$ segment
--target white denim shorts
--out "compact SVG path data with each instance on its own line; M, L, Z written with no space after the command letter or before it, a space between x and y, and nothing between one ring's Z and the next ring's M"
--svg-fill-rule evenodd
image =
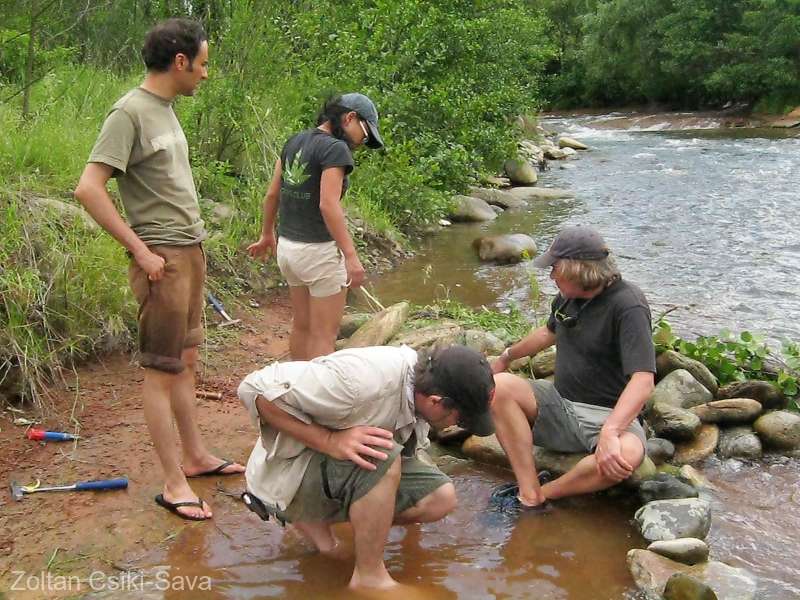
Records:
M346 287L347 275L343 256L335 241L317 243L299 242L280 237L277 246L277 260L279 268L290 287L307 287L311 296L316 297L327 297L338 293Z

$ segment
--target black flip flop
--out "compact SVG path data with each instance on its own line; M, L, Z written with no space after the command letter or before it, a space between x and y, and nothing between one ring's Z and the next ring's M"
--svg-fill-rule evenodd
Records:
M215 476L244 475L244 472L224 472L224 469L236 463L234 461L227 459L223 459L223 461L220 465L213 469L192 475L187 475L188 478L208 477Z
M166 501L162 494L158 494L154 499L157 504L161 506L180 517L187 520L200 521L208 520L211 517L194 517L179 511L179 507L185 507L190 506L204 509L204 502L199 497L197 501L186 501L173 503Z

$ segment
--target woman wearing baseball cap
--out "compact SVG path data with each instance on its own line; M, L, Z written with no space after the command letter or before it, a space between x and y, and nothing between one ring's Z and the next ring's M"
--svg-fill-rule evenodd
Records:
M296 360L310 359L333 351L345 303L347 288L361 286L365 273L346 225L345 215L341 202L349 183L348 177L354 166L352 150L363 144L372 149L384 147L378 128L378 115L374 104L365 94L349 93L326 100L317 120L317 126L297 133L287 141L275 166L273 178L264 199L264 218L260 240L248 246L248 253L255 258L276 254L279 267L289 286L293 317L290 345L291 357ZM275 233L277 219L277 239Z

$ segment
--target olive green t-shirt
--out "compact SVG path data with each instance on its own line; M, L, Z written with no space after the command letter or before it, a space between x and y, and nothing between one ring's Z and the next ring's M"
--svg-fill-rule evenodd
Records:
M131 228L145 244L191 245L201 242L207 235L201 218L196 191L190 167L187 141L170 102L141 88L135 88L116 102L106 119L88 161L102 163L113 167L124 209Z

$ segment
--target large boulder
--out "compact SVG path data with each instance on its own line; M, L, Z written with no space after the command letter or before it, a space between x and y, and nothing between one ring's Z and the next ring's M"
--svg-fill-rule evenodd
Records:
M486 355L499 355L505 349L505 344L500 338L489 332L481 330L466 330L464 333L464 344L469 347L474 349Z
M757 579L746 570L732 567L716 561L705 562L692 566L685 565L662 556L648 550L633 549L628 552L627 561L629 569L637 586L645 595L648 600L663 600L667 581L676 573L684 573L704 583L713 590L719 600L754 600L757 587Z
M718 400L693 407L690 410L694 413L705 423L717 423L723 425L732 425L752 422L762 413L762 406L758 401L747 398L732 398L730 399Z
M648 503L637 510L634 517L638 528L642 536L649 542L691 537L705 539L709 531L711 523L711 515L710 506L707 501L695 498L659 500Z
M469 195L483 200L490 205L497 206L504 209L518 208L523 207L527 204L525 200L507 191L490 188L471 187L469 191Z
M356 331L344 344L344 348L354 348L384 345L397 334L408 316L410 306L408 302L402 302L386 308L375 315L367 322L356 330Z
M800 447L800 417L797 413L786 411L773 411L758 418L752 426L766 447L781 450L792 450Z
M679 369L683 369L687 371L699 382L710 391L713 396L718 392L718 383L716 378L706 366L699 361L692 359L672 350L668 350L659 354L656 359L657 373L658 378L662 379L667 375L672 372Z
M341 339L350 337L373 316L368 313L353 313L343 315L340 324L338 338Z
M766 381L756 380L748 380L746 381L729 383L719 389L717 395L718 399L739 398L750 398L756 400L762 405L764 409L780 409L786 407L787 399L781 390L772 384Z
M559 148L570 148L574 150L588 150L589 148L587 145L570 137L563 136L559 138L558 143Z
M26 195L24 206L29 209L34 223L41 219L40 211L43 209L54 212L60 222L73 222L80 223L87 229L94 231L101 229L97 223L82 206L65 202L52 198L30 195Z
M697 435L702 424L699 418L691 412L668 403L656 402L647 413L647 419L657 436L675 440L691 440Z
M760 458L763 453L761 441L750 426L740 426L722 430L718 446L718 453L723 458L746 458L753 459Z
M472 245L481 260L503 264L512 264L532 259L538 252L537 246L532 237L521 233L505 234L481 237L474 240Z
M707 561L709 554L709 548L705 541L695 538L681 538L673 540L668 540L652 542L646 549L670 559L684 564L691 565Z
M566 158L572 154L574 150L571 153L567 151L573 149L566 148L557 148L553 146L543 147L544 157L551 160L560 160Z
M679 465L688 464L692 464L703 461L714 453L717 447L719 440L720 431L718 426L713 424L702 424L693 440L688 441L677 444L673 462Z
M538 177L535 169L527 160L513 159L505 160L504 169L509 178L514 185L519 185L526 186L536 184Z
M517 187L509 190L509 193L523 200L527 201L572 198L576 195L571 191L559 188L525 187Z
M462 342L463 331L461 327L457 322L451 321L443 321L435 324L401 332L391 341L392 345L407 345L416 350L436 346L446 347L458 343Z
M666 375L656 386L647 404L663 403L682 408L687 408L712 401L714 397L707 388L698 382L690 372L684 369L677 369Z
M454 206L449 217L453 222L480 222L493 220L497 217L497 213L493 210L489 204L479 198L468 196L458 195L454 197Z
M718 600L718 597L710 586L694 577L685 573L674 573L668 580L665 586L664 593L664 600Z
M697 489L691 485L672 475L665 473L657 473L654 477L647 481L642 482L638 490L639 496L644 504L659 500L670 500L688 498L697 498L699 494Z
M536 354L531 361L533 374L538 379L546 378L554 374L555 372L556 351L555 346L553 346Z

